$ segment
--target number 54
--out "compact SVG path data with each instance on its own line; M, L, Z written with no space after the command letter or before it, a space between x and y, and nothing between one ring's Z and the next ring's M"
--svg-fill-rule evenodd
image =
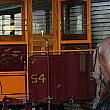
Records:
M32 84L33 83L38 83L40 80L43 84L45 82L46 78L45 79L45 74L40 74L40 76L36 75L38 74L35 74L31 75Z

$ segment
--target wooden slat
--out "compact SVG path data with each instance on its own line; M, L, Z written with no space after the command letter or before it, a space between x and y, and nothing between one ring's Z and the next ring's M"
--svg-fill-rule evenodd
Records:
M0 45L4 45L11 44L26 44L26 42L24 41L14 41L16 42L12 41L8 41L2 42L0 40Z
M62 39L61 44L71 44L84 43L90 43L90 41L88 40L63 40Z
M0 0L0 3L17 3L22 2L22 0Z
M36 39L42 39L42 35L40 34L33 34L33 40ZM48 39L53 39L53 37L54 39L53 34L47 35L47 34L43 36L46 37Z
M51 50L48 52L53 53L58 53L61 52L59 53L68 52L93 52L95 50L93 49L83 49L81 50L55 50L51 51ZM47 51L32 51L32 53L47 53Z

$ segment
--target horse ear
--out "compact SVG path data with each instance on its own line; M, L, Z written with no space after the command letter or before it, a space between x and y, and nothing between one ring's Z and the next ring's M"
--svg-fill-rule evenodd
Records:
M97 47L99 47L100 43L99 44L98 42Z

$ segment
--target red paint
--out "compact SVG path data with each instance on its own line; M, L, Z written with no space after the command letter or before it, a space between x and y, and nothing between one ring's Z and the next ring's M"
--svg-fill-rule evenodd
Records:
M95 83L94 81L90 81L89 74L91 70L92 66L92 57L89 55L85 55L84 58L85 64L86 65L81 65L86 67L85 68L82 72L81 70L81 66L80 64L82 60L80 55L51 55L50 58L50 85L51 97L56 99L59 100L64 100L72 97L76 99L89 99L95 97ZM45 100L43 99L47 98L47 80L43 81L45 82L43 84L40 80L38 83L34 84L31 83L31 75L33 74L37 74L38 76L42 73L45 74L46 79L47 77L47 63L46 56L34 56L30 58L29 63L29 78L30 100L33 102L35 102L39 100ZM81 63L83 64L83 62Z

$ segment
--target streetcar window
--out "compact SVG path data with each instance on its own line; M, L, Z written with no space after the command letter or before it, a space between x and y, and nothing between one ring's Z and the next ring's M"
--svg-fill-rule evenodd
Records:
M52 34L52 0L33 0L32 8L33 14L32 12L33 20L33 34L41 34L42 29L45 33L46 34Z
M0 35L22 35L22 29L21 14L21 5L10 3L6 4L0 4Z
M62 2L62 20L61 18L62 22L62 34L64 39L67 38L65 39L69 39L69 38L74 40L75 39L79 40L80 39L84 39L84 37L86 34L86 23L87 25L86 20L87 22L86 16L86 12L85 10L86 6L85 2L77 2L79 3L75 2Z

